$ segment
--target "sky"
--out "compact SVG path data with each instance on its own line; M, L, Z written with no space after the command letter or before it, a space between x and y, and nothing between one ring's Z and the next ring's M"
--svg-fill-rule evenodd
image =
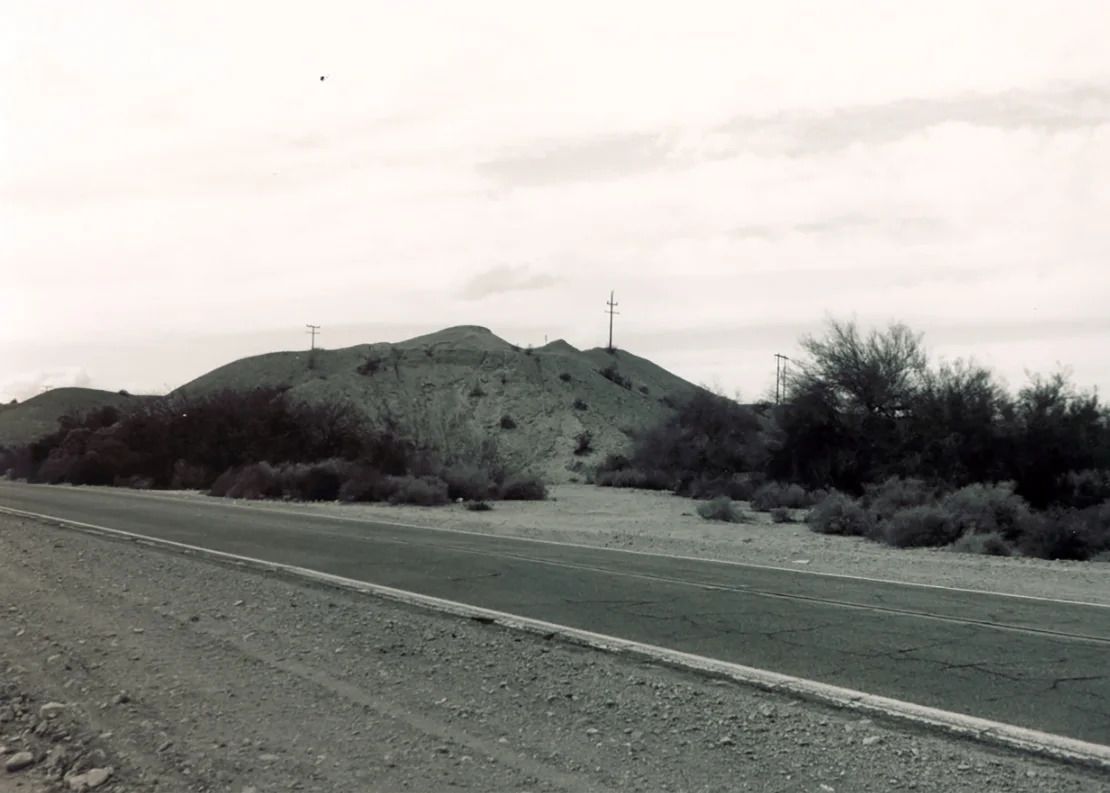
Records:
M319 324L324 347L397 340L457 324L480 324L520 346L562 338L583 349L607 343L606 299L616 291L615 344L699 383L753 400L773 389L776 353L798 356L798 339L834 317L869 327L900 320L920 332L935 359L973 358L1019 389L1030 372L1067 371L1078 385L1110 393L1110 10L1106 2L861 1L785 2L328 2L57 2L38 0L0 7L0 391L2 402L68 384L160 394L236 357L308 346L305 323Z

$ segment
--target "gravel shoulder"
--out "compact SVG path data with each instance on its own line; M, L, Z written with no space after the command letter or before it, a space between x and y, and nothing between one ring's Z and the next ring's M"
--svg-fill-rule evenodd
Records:
M699 502L664 493L569 484L552 486L549 500L542 502L497 502L490 512L470 512L462 504L431 508L370 504L238 502L243 508L293 510L510 536L783 567L801 570L1110 605L1110 564L975 555L938 549L896 549L860 538L823 535L811 531L804 523L773 524L766 513L750 513L750 521L732 525L700 519L694 510ZM147 496L207 501L209 497L190 491Z
M113 769L98 791L430 791L468 789L487 791L889 791L1105 791L1106 776L953 739L623 657L258 572L0 516L0 740L6 756L29 749L36 763L18 774L0 773L0 792L69 788L61 779L97 766Z

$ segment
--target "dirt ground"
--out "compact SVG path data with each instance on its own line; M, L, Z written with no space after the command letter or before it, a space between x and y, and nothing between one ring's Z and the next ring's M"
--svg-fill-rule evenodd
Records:
M447 791L832 791L1105 791L1106 776L993 749L618 656L300 582L0 516L0 761L18 751L32 751L36 764L17 774L0 773L2 793L72 788L64 779L96 768L112 770L98 791Z

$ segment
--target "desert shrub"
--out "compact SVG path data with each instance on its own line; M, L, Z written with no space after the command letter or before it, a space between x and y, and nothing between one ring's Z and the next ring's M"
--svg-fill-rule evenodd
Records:
M856 499L834 490L814 506L806 518L806 522L814 532L828 534L871 537L875 532L875 522L872 517Z
M484 397L486 393L479 384L474 385L468 395L471 398L479 398Z
M1094 552L1089 531L1077 510L1057 508L1043 513L1033 513L1024 520L1018 546L1025 555L1046 559L1087 560Z
M1011 556L1014 550L1002 534L998 532L979 533L973 532L967 532L962 535L947 548L951 551L965 553L999 556Z
M468 501L479 502L496 495L497 484L491 474L487 470L471 463L461 462L443 468L440 473L440 478L446 482L450 499L463 499Z
M580 398L576 398L573 403L573 408L576 410L584 411L588 409L588 405L585 401Z
M643 395L647 395L651 392L647 385L642 385L637 388Z
M376 354L370 354L364 362L357 367L358 374L365 376L371 376L380 370L382 363L381 359Z
M125 477L117 477L112 483L114 487L123 487L131 489L147 490L153 488L153 479L140 475L132 475Z
M488 502L479 500L480 501L471 501L466 504L466 509L470 511L491 511L493 508Z
M929 547L946 545L956 540L959 534L948 514L938 505L919 505L903 508L881 522L881 537L889 544L899 547Z
M743 522L746 517L743 512L737 509L728 497L720 497L698 505L696 511L703 519L735 523Z
M504 414L500 420L500 427L505 430L511 430L516 428L517 424L513 418L507 414Z
M792 513L790 509L784 506L776 506L769 509L772 522L778 524L794 522Z
M229 469L214 482L209 495L252 500L268 498L279 498L282 494L280 474L269 463L260 462Z
M809 506L812 502L808 493L800 486L796 484L785 484L777 482L769 482L759 487L751 496L751 504L754 509L761 511L768 511L776 507L799 508Z
M338 494L338 500L346 502L358 502L381 501L386 499L388 492L383 474L375 468L367 465L358 464L351 467L347 472L345 480L341 485Z
M619 470L599 471L594 478L594 484L605 487L624 488L635 488L653 490L669 490L673 488L674 480L666 473L658 470L644 471L637 469L617 469Z
M1062 476L1058 489L1061 494L1061 501L1069 506L1080 509L1100 504L1110 499L1110 470L1085 469L1081 471L1070 471Z
M569 372L563 372L558 375L558 377L561 381L569 383L573 379Z
M696 499L711 499L722 496L738 501L746 501L751 499L755 492L763 483L762 474L735 473L737 474L715 476L706 474L681 477L674 486L674 492ZM675 477L671 474L671 480L675 482Z
M210 471L201 465L192 464L183 459L177 459L173 465L169 485L169 489L182 490L197 490L204 489L211 485L213 477Z
M610 364L598 372L608 380L618 385L627 390L631 390L632 386L632 382L620 373L615 364Z
M1013 493L1013 483L975 484L966 486L945 496L940 504L953 523L953 529L961 534L972 533L998 533L1008 541L1015 540L1029 511L1025 501Z
M295 463L284 465L280 471L283 497L303 501L333 501L338 499L341 486L348 477L349 464L344 461L332 459L313 463Z
M448 503L447 485L440 478L429 476L418 477L406 475L386 478L386 486L389 491L388 502L395 504L406 504L422 506L434 506Z
M889 477L879 485L865 485L865 501L871 512L881 519L886 519L903 509L931 504L935 499L934 489L921 480L911 478Z
M592 451L592 446L593 434L588 430L583 430L575 436L575 444L574 454L580 456L588 454Z
M498 495L503 500L544 500L547 496L546 486L538 477L527 475L514 475L507 478L499 487Z

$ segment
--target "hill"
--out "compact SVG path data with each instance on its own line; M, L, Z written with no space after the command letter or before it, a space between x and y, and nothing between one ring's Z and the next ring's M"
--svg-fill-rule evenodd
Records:
M649 361L622 350L593 349L582 352L561 339L536 349L521 349L479 326L459 326L397 343L377 343L332 350L268 353L231 362L181 387L175 393L199 395L227 388L239 390L265 386L288 387L291 397L309 403L344 401L354 406L368 422L379 422L389 416L421 440L448 447L470 438L495 437L508 462L532 470L554 481L563 481L610 452L626 449L631 432L659 421L679 402L693 394L698 388ZM581 451L579 437L590 434L589 450Z
M123 408L147 397L123 395L119 393L88 388L62 387L47 391L21 403L0 407L0 447L13 446L34 440L57 429L59 418L70 413L82 412L105 406Z

